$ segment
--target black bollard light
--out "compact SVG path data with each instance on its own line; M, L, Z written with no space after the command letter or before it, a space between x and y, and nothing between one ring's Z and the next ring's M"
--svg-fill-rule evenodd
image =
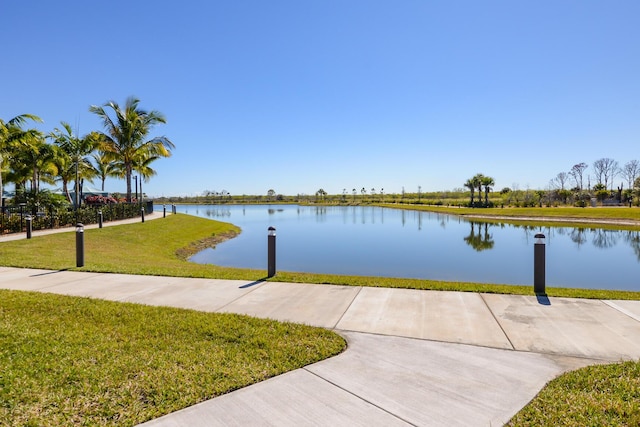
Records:
M172 206L172 214L176 214L176 206L174 203Z
M76 223L76 263L77 267L84 267L84 225L81 223Z
M103 214L101 210L99 210L98 213L98 220L99 228L103 228Z
M276 273L276 229L270 226L268 229L268 272L267 277L273 277Z
M32 217L31 215L27 215L26 218L26 237L27 239L31 239L32 235Z
M163 204L163 218L166 218L166 205Z
M534 236L536 240L534 246L534 293L538 295L542 295L546 294L545 271L545 234L537 234Z
M144 208L141 208L141 222L144 223L145 221L145 213Z

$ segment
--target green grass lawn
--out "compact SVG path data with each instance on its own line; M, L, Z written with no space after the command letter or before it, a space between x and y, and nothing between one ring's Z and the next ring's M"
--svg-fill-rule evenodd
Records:
M205 313L188 310L154 307L48 294L0 290L0 425L31 426L60 425L131 426L337 354L345 348L345 341L335 333L322 329L237 315Z
M532 402L520 411L507 425L512 427L529 426L569 426L573 427L594 426L640 426L640 361L631 361L617 364L591 366L567 373L551 381Z

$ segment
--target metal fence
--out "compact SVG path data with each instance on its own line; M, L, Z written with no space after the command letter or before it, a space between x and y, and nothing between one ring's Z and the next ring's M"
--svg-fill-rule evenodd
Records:
M153 201L147 201L142 204L138 203L121 203L101 205L85 205L76 210L72 208L60 209L52 211L33 209L25 205L0 207L0 234L7 234L25 231L26 227L26 218L30 215L32 222L32 230L41 230L75 226L77 223L90 224L98 223L99 212L102 212L102 217L105 222L139 217L143 208L146 215L153 212Z

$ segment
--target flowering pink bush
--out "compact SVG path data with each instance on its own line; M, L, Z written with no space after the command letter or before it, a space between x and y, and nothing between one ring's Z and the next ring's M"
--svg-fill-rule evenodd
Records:
M99 205L114 204L118 202L116 199L110 196L93 195L89 195L84 198L86 203L92 205Z

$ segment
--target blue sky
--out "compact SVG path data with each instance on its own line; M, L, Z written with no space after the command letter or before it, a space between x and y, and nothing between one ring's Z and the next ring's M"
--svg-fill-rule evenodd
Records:
M320 187L332 195L362 187L390 192L440 191L461 187L466 179L479 172L495 177L497 187L546 188L551 178L579 163L610 157L622 164L640 157L640 3L636 0L437 1L321 0L297 1L80 1L50 2L26 0L3 3L0 117L6 120L23 113L39 114L46 122L38 127L48 132L66 120L83 134L102 128L88 106L114 100L122 104L131 94L141 100L141 108L163 112L169 123L156 127L151 136L165 135L177 145L172 157L153 163L158 175L143 187L148 195L191 195L226 190L233 194L265 194L270 188L281 194L314 194ZM111 191L124 191L123 181L107 182Z

